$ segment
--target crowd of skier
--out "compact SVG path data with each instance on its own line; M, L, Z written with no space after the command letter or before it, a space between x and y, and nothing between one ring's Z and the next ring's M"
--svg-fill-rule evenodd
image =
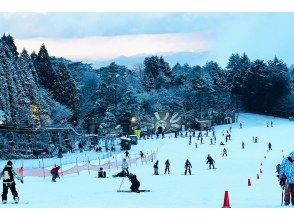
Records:
M283 159L281 163L277 165L276 170L280 185L284 193L284 203L286 206L290 204L294 205L294 151L289 154L289 156ZM19 199L18 193L16 189L15 179L17 179L23 184L23 180L14 170L12 161L8 161L6 165L0 173L0 179L3 178L3 184L2 203L7 203L7 197L9 188L13 196L15 203L18 203ZM127 151L124 152L125 157L122 162L121 167L121 171L112 177L127 177L131 183L130 192L140 192L140 183L135 174L129 172L129 165L127 161L130 157L130 153ZM198 140L202 144L204 143L205 139L209 137L209 132L211 133L210 144L215 145L217 141L215 130L214 131L213 127L209 130L203 131L199 131L195 144L196 148L198 147L197 142ZM183 137L189 137L189 141L188 145L192 145L192 137L196 137L196 130L189 130L184 133L182 132L174 132L174 138ZM224 146L228 141L232 140L232 127L225 131L221 131L225 141L220 141L220 146ZM192 175L192 165L188 158L184 163L184 175ZM56 178L60 178L59 174L60 166L56 166L51 169L52 182L56 182ZM209 153L206 159L206 164L208 164L208 169L216 169L215 165L215 161ZM171 164L169 159L167 159L164 164L164 174L171 174ZM153 165L154 170L153 175L159 175L159 162L157 159ZM101 167L98 172L98 178L106 178L106 171ZM226 148L223 148L222 153L222 157L228 157L228 152ZM254 144L258 142L258 136L253 136L252 140ZM272 151L272 145L269 141L267 152ZM273 121L267 123L267 127L273 127ZM245 144L243 140L241 143L241 149L245 149ZM144 159L144 153L140 150L139 156ZM239 128L243 129L243 124L239 123ZM164 133L162 133L162 138L165 138ZM159 134L155 137L159 139Z

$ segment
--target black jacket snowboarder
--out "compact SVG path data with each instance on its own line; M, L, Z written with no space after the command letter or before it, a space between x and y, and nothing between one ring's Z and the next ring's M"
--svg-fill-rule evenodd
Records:
M191 170L192 166L189 160L187 159L185 163L185 167L184 165L185 171L185 175L187 174L187 170L191 176Z
M131 173L130 173L128 177L129 177L129 179L132 184L130 188L132 192L139 192L140 183L137 178L136 175L135 175Z
M165 175L167 171L168 173L169 174L170 174L170 170L169 166L170 168L170 164L169 160L166 160L165 165Z
M12 166L12 161L8 161L6 166L4 168L0 174L0 180L3 176L3 188L2 199L2 203L6 204L7 202L7 198L8 190L10 189L14 199L15 203L18 203L19 199L17 190L16 189L16 185L14 179L14 177L18 179L22 184L23 182L23 181L21 177L19 177L13 169Z
M206 165L207 164L209 164L209 168L210 170L212 165L213 169L215 169L214 165L214 161L215 162L213 158L208 154L207 159Z
M158 160L157 160L154 165L153 167L154 169L154 175L159 175L158 172Z

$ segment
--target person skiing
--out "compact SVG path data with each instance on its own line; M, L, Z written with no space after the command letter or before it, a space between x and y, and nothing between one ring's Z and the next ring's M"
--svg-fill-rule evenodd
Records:
M245 144L242 140L242 149L245 149Z
M165 175L167 171L168 173L169 174L170 174L170 170L169 166L170 168L170 164L169 160L166 160L165 165Z
M144 154L141 150L140 152L140 157L143 158L144 158Z
M58 172L60 168L60 166L54 166L56 167L52 168L50 172L52 176L52 182L56 182L56 178L59 178L60 179L59 173Z
M271 148L272 145L269 141L268 148L270 150L272 150L272 146Z
M207 163L205 164L209 164L209 168L210 170L212 165L213 169L215 169L214 164L215 161L214 160L210 155L211 154L208 154L207 159Z
M106 178L106 171L103 171L103 169L101 166L98 172L98 178Z
M191 145L192 135L190 133L189 138L189 145Z
M139 193L140 191L139 192L140 183L137 178L136 175L135 175L131 173L129 175L128 174L129 180L132 184L130 188L131 190L131 192L135 192Z
M280 171L279 178L281 187L286 189L285 194L284 201L286 206L290 204L290 200L291 198L291 203L294 207L294 151L292 152L291 152L287 158L284 158L282 162L280 167Z
M128 151L124 151L126 152L124 153L126 158L131 158L129 156L129 152Z
M22 178L18 175L17 175L12 166L13 165L12 161L8 161L7 164L1 172L0 175L0 179L3 178L3 186L2 199L2 203L6 205L7 201L8 190L9 188L13 196L15 203L18 203L19 201L18 193L16 189L16 185L14 179L15 178L17 178L22 184L24 183Z
M184 165L185 171L185 175L187 174L187 170L191 176L191 170L192 166L189 160L187 159L185 163L185 167Z
M124 170L127 174L128 175L129 175L128 166L128 164L125 158L124 158L122 162L122 165L121 165L123 172Z
M242 129L242 123L239 124L240 129Z
M271 127L273 127L273 121L271 121Z
M154 175L159 175L158 172L158 160L157 160L154 165L153 167L154 169Z
M227 156L227 152L226 148L223 149L223 153L222 157L225 156Z
M214 139L210 138L210 145L213 145L213 140Z

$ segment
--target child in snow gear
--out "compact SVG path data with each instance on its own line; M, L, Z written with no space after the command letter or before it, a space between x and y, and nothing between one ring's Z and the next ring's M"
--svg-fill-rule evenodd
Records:
M192 166L189 160L187 159L185 163L185 167L184 165L185 171L185 175L187 174L187 170L191 176L191 170Z
M122 166L122 170L124 170L127 174L128 176L129 174L128 168L128 164L126 160L127 159L123 159L122 164L121 168Z
M221 156L227 156L227 151L225 147L223 150L223 155Z
M165 175L167 171L168 173L169 175L170 173L170 168L169 170L170 164L169 160L166 160L165 165Z
M158 160L157 160L154 165L153 168L154 166L154 175L159 175L158 172Z
M59 178L60 179L59 173L58 172L60 168L60 166L58 166L53 168L52 168L50 172L52 176L52 182L56 182L56 178Z
M214 165L214 161L215 162L213 158L208 154L207 159L207 163L205 164L209 164L209 168L210 170L212 165L213 169L215 169Z
M139 192L140 183L137 178L136 175L135 175L131 173L128 175L129 179L129 180L132 184L130 188L132 192Z
M290 203L290 197L292 205L294 205L294 151L292 152L291 152L287 158L284 158L281 164L280 169L279 180L280 178L280 185L283 186L281 185L285 186L286 191L285 192L285 197L284 199L285 205L289 205ZM284 180L287 179L287 181Z
M23 181L21 177L19 177L13 169L12 166L12 161L8 161L6 166L4 168L0 174L0 180L3 176L3 188L2 199L2 203L6 204L7 203L7 199L8 189L10 189L14 199L15 203L18 203L19 200L18 193L15 186L16 186L14 179L14 177L18 179L22 184L23 182Z
M106 178L106 172L102 170L104 169L101 167L98 172L98 178Z

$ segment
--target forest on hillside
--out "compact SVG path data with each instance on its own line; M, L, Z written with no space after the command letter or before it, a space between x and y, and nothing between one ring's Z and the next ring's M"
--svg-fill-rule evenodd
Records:
M139 123L146 116L158 111L177 112L187 120L204 119L210 114L222 114L227 111L239 112L243 111L285 117L294 116L294 66L288 66L280 59L274 56L272 60L265 61L261 59L252 60L245 54L232 54L224 68L214 61L209 61L203 66L191 66L187 64L170 66L163 57L153 56L146 57L143 62L130 68L114 63L96 70L89 64L67 60L50 56L44 43L38 52L29 53L24 49L19 53L11 35L3 35L0 41L0 120L2 124L20 127L34 127L58 125L71 125L79 129L88 129L89 124L95 122L101 129L110 130L135 115Z

